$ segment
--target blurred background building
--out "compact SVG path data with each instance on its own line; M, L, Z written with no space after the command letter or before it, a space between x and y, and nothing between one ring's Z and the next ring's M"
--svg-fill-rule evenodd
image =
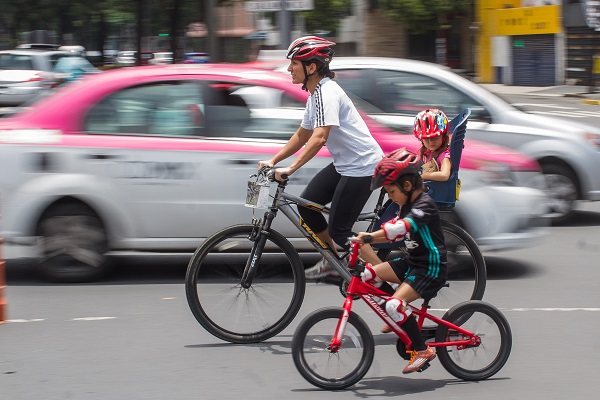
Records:
M142 53L172 51L176 63L188 52L208 52L213 61L243 62L254 60L260 49L284 49L292 38L306 34L317 34L337 41L337 55L355 55L412 58L446 65L482 83L500 83L514 85L548 86L567 83L589 85L594 82L593 67L594 57L600 54L600 0L441 0L434 2L407 0L101 0L91 4L82 0L42 0L23 2L0 0L3 12L0 16L0 48L7 49L23 43L40 40L40 32L46 32L43 40L58 44L79 44L84 46L96 64L109 63L118 50L138 50Z

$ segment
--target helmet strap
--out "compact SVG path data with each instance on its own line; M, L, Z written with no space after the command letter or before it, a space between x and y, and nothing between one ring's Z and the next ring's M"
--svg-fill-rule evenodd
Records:
M307 64L310 64L310 62L307 63L305 62L300 63L302 64L305 76L304 82L303 83L302 90L307 91L308 91L307 84L311 76L315 75L318 72L316 71L314 72L309 74L306 67Z
M414 179L410 180L406 177L402 182L402 184L401 184L397 182L396 183L397 186L403 194L404 193L408 198L407 205L411 203L411 198L416 189L416 185L415 184ZM404 187L403 183L407 181L411 183L411 189L407 191Z

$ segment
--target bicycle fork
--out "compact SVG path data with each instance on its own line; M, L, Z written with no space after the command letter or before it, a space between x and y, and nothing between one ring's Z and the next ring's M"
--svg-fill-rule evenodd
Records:
M265 214L263 223L259 220L254 220L254 229L249 238L250 240L254 242L244 270L240 284L245 289L250 288L257 271L257 268L260 262L263 251L268 237L268 233L271 223L275 216L274 212L266 212Z
M342 343L344 335L352 309L353 299L352 295L348 294L344 303L343 308L343 313L336 326L333 337L328 348L331 353L336 353L340 350Z

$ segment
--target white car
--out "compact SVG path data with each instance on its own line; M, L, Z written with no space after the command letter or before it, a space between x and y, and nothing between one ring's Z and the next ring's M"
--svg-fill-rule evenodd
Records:
M0 106L17 106L22 104L27 101L32 99L45 90L56 86L62 83L62 77L52 71L59 59L70 56L69 52L43 49L24 49L6 50L0 52Z
M289 75L239 65L217 64L177 64L159 68L139 67L121 68L90 76L75 85L68 85L17 114L0 120L0 193L2 197L1 235L5 239L4 254L6 258L38 257L40 270L51 279L59 281L80 281L97 279L110 268L110 255L133 251L168 252L191 252L207 237L227 226L251 221L253 213L244 203L248 177L256 171L258 161L267 159L281 149L300 124L307 95L300 87L291 84ZM543 192L514 184L540 175L538 165L532 160L511 150L482 143L470 143L463 151L460 174L463 183L459 202L452 215L485 249L527 246L543 234ZM386 153L401 147L416 146L417 140L394 132L365 116L365 122ZM298 195L309 179L332 160L325 147L311 161L292 176L288 190ZM300 250L314 250L306 239L281 215L274 226ZM375 194L365 210L371 211L375 201Z
M547 193L550 201L548 216L556 222L563 222L568 220L578 200L600 201L600 142L600 128L579 124L575 122L529 114L522 112L480 86L454 73L450 69L431 63L402 59L362 57L335 57L330 68L336 72L336 79L342 87L376 106L383 112L369 113L371 117L401 133L412 135L414 115L426 107L438 107L450 116L457 115L463 108L470 108L472 112L468 125L467 138L508 147L528 155L539 163L546 179L540 185Z
M148 60L148 64L151 65L156 65L169 64L173 63L173 53L171 52L156 52L158 53L153 53L153 54L152 58Z

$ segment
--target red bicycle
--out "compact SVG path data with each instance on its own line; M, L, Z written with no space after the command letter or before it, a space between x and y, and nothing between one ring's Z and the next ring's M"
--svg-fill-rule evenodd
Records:
M329 390L342 389L352 386L363 378L372 364L375 349L374 338L367 324L352 310L353 300L360 298L387 324L398 337L396 348L400 356L406 360L410 359L411 341L404 331L389 317L381 305L391 295L369 284L362 282L357 264L360 244L352 241L350 263L352 276L343 307L328 307L313 312L301 322L295 332L292 343L292 354L296 368L307 381L318 387ZM497 373L507 361L512 348L512 336L509 324L503 314L491 304L476 300L468 300L453 306L440 318L430 314L427 300L420 308L409 305L429 346L436 348L437 357L444 368L455 377L470 381L487 379ZM423 327L426 320L433 322L432 326ZM429 368L427 363L419 372Z

